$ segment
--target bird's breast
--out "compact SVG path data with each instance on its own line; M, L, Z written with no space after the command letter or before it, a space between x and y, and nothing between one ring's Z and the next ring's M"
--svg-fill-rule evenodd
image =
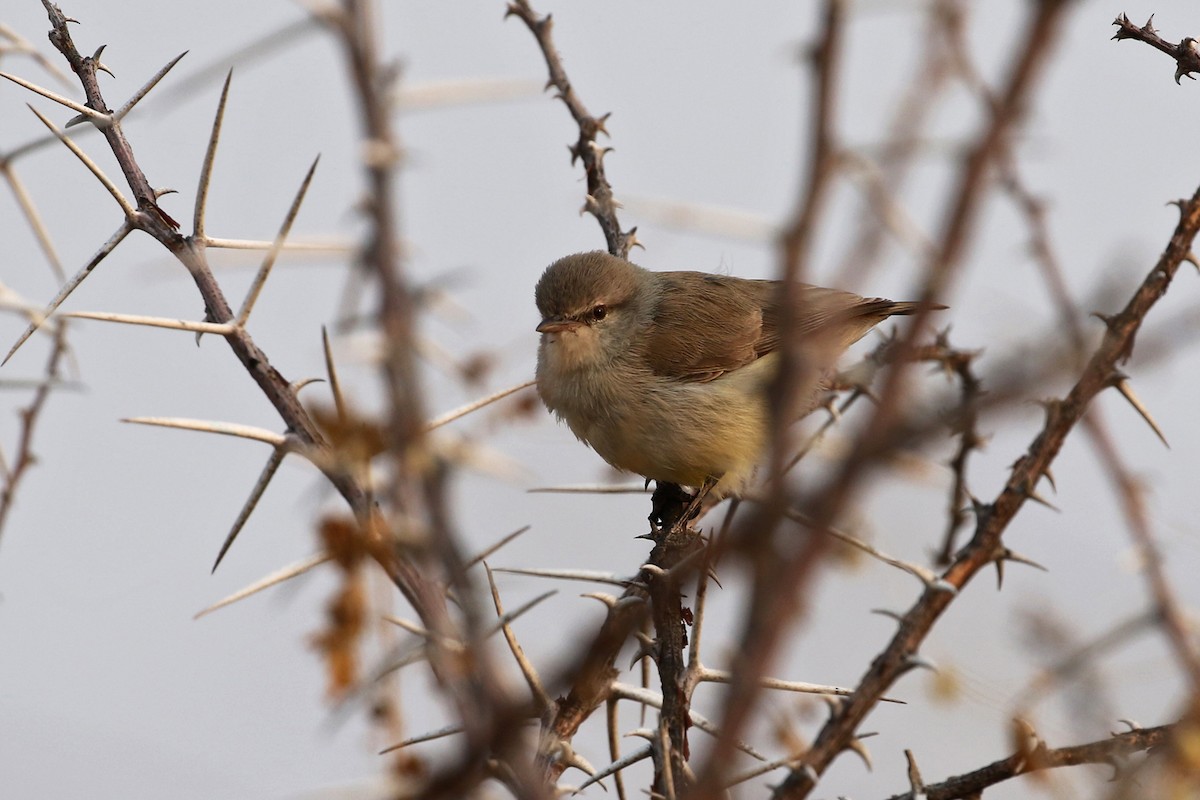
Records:
M616 362L605 369L568 369L543 348L539 358L538 391L547 407L569 426L573 433L613 466L654 479L698 486L706 477L737 473L740 481L750 473L762 450L766 423L764 392L766 365L736 371L711 382L691 382L662 377L634 364Z

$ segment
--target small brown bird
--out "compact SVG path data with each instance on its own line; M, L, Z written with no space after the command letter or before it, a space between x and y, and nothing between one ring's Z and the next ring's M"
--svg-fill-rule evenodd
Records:
M745 279L692 271L652 272L602 251L569 255L549 265L536 285L535 296L541 316L536 388L546 407L612 466L661 482L698 487L708 484L718 498L743 491L766 447L769 422L766 392L778 368L780 339L779 281ZM849 292L802 284L795 322L808 372L801 381L801 414L813 411L844 350L889 316L915 313L921 304L864 298Z

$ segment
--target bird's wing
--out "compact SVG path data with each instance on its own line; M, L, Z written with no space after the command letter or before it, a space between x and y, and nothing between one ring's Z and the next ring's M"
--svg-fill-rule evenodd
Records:
M698 272L667 272L661 273L665 285L660 303L646 332L646 359L653 372L661 376L700 382L714 380L727 372L747 365L773 348L761 349L764 333L764 304L774 292L771 281L755 281Z
M711 381L779 348L782 318L778 302L779 281L753 280L695 272L660 273L665 279L665 293L646 333L646 359L657 375L688 381ZM873 327L890 315L913 313L916 305L863 297L850 292L801 284L795 331L801 338L819 336L820 346L834 358Z
M914 303L902 303L880 298L866 298L851 292L800 283L796 316L794 323L797 336L817 342L835 357L889 316L914 313L919 305ZM763 301L763 334L759 346L761 355L778 348L780 343L781 314L777 299L778 281L763 281L770 285Z

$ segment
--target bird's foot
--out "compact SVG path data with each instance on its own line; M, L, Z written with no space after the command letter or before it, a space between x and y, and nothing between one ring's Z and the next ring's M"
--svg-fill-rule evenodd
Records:
M718 482L718 478L708 477L697 490L676 522L676 526L681 531L687 527L692 521L698 517L703 507L704 500Z
M654 538L661 536L664 531L672 529L692 498L682 487L676 484L657 481L655 490L652 496L652 511L648 518L651 525L651 532Z
M652 496L652 511L648 518L651 524L651 538L657 540L665 536L681 534L689 528L692 521L698 517L703 508L704 499L716 484L718 479L709 477L694 494L690 494L677 484L656 482L656 489Z

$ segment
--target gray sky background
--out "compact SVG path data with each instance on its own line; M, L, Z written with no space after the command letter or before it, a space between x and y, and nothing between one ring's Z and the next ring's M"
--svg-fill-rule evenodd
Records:
M123 416L158 415L226 420L279 429L275 414L220 339L92 322L74 325L71 339L84 389L55 395L37 429L38 462L0 539L0 784L4 797L299 798L371 786L384 768L362 707L337 715L324 700L323 667L306 642L320 624L333 576L319 572L195 622L191 616L219 598L315 551L314 516L338 505L312 468L289 461L215 577L210 564L269 452L250 442L120 424ZM579 215L584 185L565 148L576 136L564 107L537 91L546 73L532 36L500 3L384 2L385 49L402 60L405 87L479 79L518 82L519 99L397 114L409 161L402 178L402 224L416 281L443 281L459 310L423 322L426 337L457 357L487 353L495 362L485 387L469 390L430 367L431 414L532 376L536 341L532 286L546 264L565 253L604 247L594 220ZM776 259L770 238L716 236L655 223L652 200L683 201L738 210L770 224L786 218L798 190L807 84L794 56L815 30L814 3L622 2L536 3L555 14L557 42L572 81L592 113L612 111L609 177L646 249L634 255L643 266L769 277ZM960 684L956 701L938 700L935 678L915 673L891 692L910 704L880 709L868 720L875 771L843 757L824 779L817 796L873 797L906 790L903 748L914 747L925 778L934 781L1008 755L1008 720L1041 655L1029 648L1027 615L1050 612L1081 642L1148 606L1119 509L1090 445L1074 434L1056 465L1058 512L1026 508L1005 541L1051 570L1010 569L1001 594L989 575L972 584L929 640L924 653ZM1140 23L1152 12L1165 39L1200 33L1194 1L1080 3L1018 149L1027 184L1051 199L1049 222L1072 290L1086 309L1114 310L1152 265L1177 220L1168 200L1192 194L1199 182L1200 85L1174 85L1170 60L1138 42L1110 42L1112 16L1123 10ZM350 238L360 229L351 210L360 190L353 112L339 51L315 29L278 51L237 66L210 201L209 232L220 237L271 238L313 156L323 159L297 225L298 236ZM105 92L115 106L176 53L191 51L126 129L152 184L179 189L162 206L187 221L220 79L171 95L182 80L268 33L304 16L291 2L65 2L81 51L107 43ZM476 550L526 523L532 530L492 560L497 565L582 567L631 574L644 556L645 498L530 495L530 487L595 481L608 475L601 461L543 414L517 425L469 419L454 428L522 465L511 479L464 474L453 488L458 528ZM1118 396L1099 401L1133 470L1150 485L1151 517L1184 602L1200 604L1197 475L1196 275L1185 268L1139 342L1172 332L1169 360L1135 358L1126 371L1172 442L1167 451ZM994 198L945 314L958 347L987 348L980 368L1041 349L1058 328L1015 208ZM869 609L908 607L917 582L873 562L828 570L779 673L793 679L852 686L894 627ZM921 20L914 3L863 1L849 37L839 124L851 145L879 142L917 56ZM1181 698L1172 663L1157 635L1146 633L1099 664L1107 699L1090 698L1086 714L1061 695L1038 706L1033 718L1052 746L1101 738L1124 716L1148 725L1171 721ZM288 378L323 375L319 326L333 322L347 271L340 258L288 256L268 283L249 329ZM119 210L70 154L55 144L16 162L71 273L119 226ZM67 307L199 319L203 305L182 267L136 233L78 291ZM862 524L884 551L921 560L941 537L948 480L942 447L925 463L881 479L859 509ZM601 609L565 584L555 599L516 625L527 651L547 665L584 636ZM8 190L0 190L0 282L38 304L58 289ZM1042 420L1032 402L984 423L994 438L970 471L973 492L991 498ZM985 78L997 80L1027 3L977 2L969 36ZM0 85L0 153L44 133L26 101L65 123L67 112L6 82ZM841 183L811 278L832 281L861 207L856 188ZM934 232L950 161L936 151L922 162L906 200L917 223ZM915 259L897 246L857 291L901 298L911 289ZM361 408L378 405L363 339L339 339L336 352ZM418 669L402 677L409 734L439 726L443 719ZM739 575L731 574L713 604L707 660L720 664L737 606ZM947 146L979 125L977 104L960 88L940 108L935 129ZM0 20L47 52L45 14L36 0L2 0ZM247 259L215 255L228 297L239 301L253 273ZM36 337L0 373L0 379L38 376L47 350ZM1045 796L1086 797L1099 771L1054 777ZM506 576L501 586L511 607L545 590L543 582ZM0 67L61 91L31 60L6 57ZM580 740L593 764L605 760L598 728ZM0 316L0 342L16 341L24 321ZM18 423L0 413L0 442L9 454ZM96 136L79 141L117 174ZM1030 783L999 788L996 798L1028 796ZM4 408L15 409L26 395L4 392Z

